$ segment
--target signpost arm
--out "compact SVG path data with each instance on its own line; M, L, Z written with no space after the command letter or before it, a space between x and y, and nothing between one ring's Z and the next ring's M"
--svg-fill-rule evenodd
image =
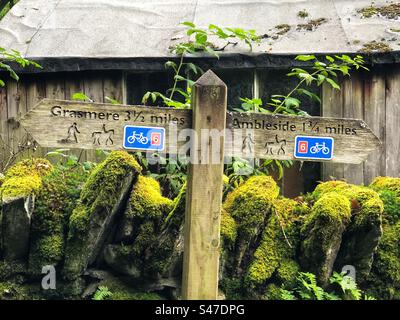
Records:
M227 98L227 87L210 69L196 82L193 88L192 103L193 118L192 125L195 133L192 142L191 154L192 160L189 166L186 200L184 254L182 288L182 298L192 300L205 299L216 300L218 295L218 277L220 242L220 223L222 195L222 182L224 158L224 132L226 124ZM210 130L213 130L213 139L210 135L205 144L202 134L206 133L210 134ZM216 134L216 128L221 134Z

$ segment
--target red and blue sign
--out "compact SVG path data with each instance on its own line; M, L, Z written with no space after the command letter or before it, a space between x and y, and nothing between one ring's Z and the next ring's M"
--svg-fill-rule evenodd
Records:
M161 151L164 149L165 141L165 128L155 127L133 126L128 125L123 128L124 130L123 147L126 149L149 150Z
M333 156L334 143L334 139L331 137L302 136L301 136L295 136L295 146L294 157L299 159L320 160L331 160Z

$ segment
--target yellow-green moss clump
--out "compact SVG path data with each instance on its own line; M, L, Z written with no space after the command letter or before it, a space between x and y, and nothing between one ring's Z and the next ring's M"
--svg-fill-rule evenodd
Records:
M244 241L247 241L257 233L257 229L264 223L264 219L269 215L273 200L277 198L279 194L279 188L274 180L268 176L253 176L229 194L224 202L223 207L233 218L236 222L238 226L238 238L240 238Z
M88 255L88 248L95 244L89 243L90 235L90 222L94 217L100 220L104 219L104 216L110 214L120 198L124 181L131 173L136 180L141 168L134 158L124 151L114 151L101 163L94 168L83 187L77 207L72 212L69 222L69 229L68 240L65 258L64 270L64 274L70 278L75 277L81 273L86 266ZM96 235L92 234L92 241L98 241ZM95 223L94 228L98 228Z
M334 192L330 192L323 195L317 200L312 209L310 214L306 218L301 230L304 239L301 250L301 261L304 268L308 271L315 273L320 283L326 284L332 271L333 265L340 246L343 232L350 221L351 213L350 201L344 195Z
M183 240L183 230L186 202L186 184L184 184L178 195L173 201L171 210L163 219L155 240L147 250L149 258L145 260L144 271L146 275L155 277L166 276L179 276L180 272L173 267L174 263L182 264L178 261L182 256L182 248L181 244ZM178 274L171 275L171 271L178 272Z
M364 226L373 224L377 225L381 225L381 218L383 210L383 204L376 192L367 187L353 185L342 181L330 181L319 184L313 193L313 198L318 199L325 194L332 192L345 196L350 202L353 215L351 228Z
M0 188L0 197L3 201L7 201L16 198L30 195L30 194L38 192L42 184L42 178L48 174L52 169L52 165L45 159L37 158L33 158L20 161L9 169L6 173L4 180Z
M38 193L35 204L35 209L32 216L31 239L31 243L29 259L29 271L35 274L40 274L42 266L47 265L57 266L62 261L69 218L79 199L81 188L87 177L88 173L79 166L72 168L57 167L43 179L42 187Z
M234 219L223 209L222 208L221 214L221 218L220 231L222 242L226 245L232 245L235 243L237 235L237 225Z
M146 276L151 277L153 273L158 273L163 260L154 259L150 264L146 260L149 255L147 253L151 247L158 248L158 238L162 230L162 227L167 216L174 207L174 201L162 196L159 183L151 177L139 176L132 189L127 208L122 219L122 224L121 229L124 234L121 239L122 243L117 253L117 259L122 263L133 264L143 273L147 273ZM159 249L155 249L151 254L158 253ZM129 231L125 235L125 230Z
M374 257L371 273L368 280L368 287L371 295L384 299L400 299L400 178L384 177L378 177L371 183L370 187L378 192L384 204L383 234Z
M396 196L400 198L400 178L388 177L378 177L373 180L369 187L376 191L379 191L388 190L396 193Z
M290 285L293 281L299 268L296 262L293 260L297 246L299 242L297 223L301 217L298 216L296 208L298 205L296 201L290 199L283 198L274 200L273 204L272 213L263 232L261 241L255 252L248 269L245 281L250 287L254 287L262 285L268 280L277 272L278 279L281 284L284 283Z
M129 203L129 207L126 214L131 217L135 217L144 219L153 218L161 218L165 212L168 212L172 209L173 201L167 198L162 196L160 186L158 182L154 178L142 176L139 176L137 181L134 186L130 198Z

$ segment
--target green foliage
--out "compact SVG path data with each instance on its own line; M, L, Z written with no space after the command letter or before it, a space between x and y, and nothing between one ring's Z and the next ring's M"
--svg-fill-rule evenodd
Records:
M89 161L81 162L80 161L80 155L79 157L74 154L68 154L69 149L57 149L47 153L46 156L50 159L57 159L57 165L66 169L72 169L78 167L79 167L86 172L90 172L96 165L95 163Z
M157 155L160 165L156 173L152 173L151 176L155 178L163 187L163 192L167 197L172 198L176 197L179 193L186 181L187 175L187 166L188 162L186 158L182 157L175 159L171 157L169 158L165 158L159 155Z
M110 97L106 96L105 97L105 101L110 103L114 105L118 105L123 103L119 101Z
M188 42L181 42L175 45L170 48L171 52L180 57L178 64L173 61L166 61L165 68L171 70L173 74L174 83L173 87L167 90L166 94L158 92L148 92L144 94L142 101L145 105L150 98L154 104L159 98L167 106L182 109L186 109L190 108L191 100L191 87L195 82L190 79L190 75L197 76L203 73L203 70L193 63L188 62L184 62L184 58L188 55L195 55L199 53L205 53L217 58L219 58L218 52L223 50L229 45L235 45L240 41L244 42L252 51L252 44L260 42L260 37L256 35L255 30L247 30L239 28L221 28L211 23L206 29L200 28L190 22L184 22L180 24L187 28L186 33L189 38ZM226 41L226 44L222 47L218 48L209 40L213 38ZM185 89L178 88L178 84L184 84ZM237 40L237 42L233 42L230 40Z
M334 272L330 278L330 282L334 290L330 292L325 291L324 289L317 284L316 276L314 274L305 272L299 272L297 278L297 287L293 290L288 290L284 288L280 288L280 299L285 300L362 300L362 293L355 282L354 279L348 276ZM374 298L364 294L364 300L374 300Z
M93 102L93 100L91 99L85 94L81 92L76 92L78 93L74 93L71 98L73 100L85 102Z
M300 115L307 116L307 113L301 109L301 101L293 95L301 96L305 96L320 103L321 98L306 88L314 84L320 87L323 83L327 83L335 89L340 91L340 87L337 83L337 77L339 73L345 76L350 76L351 69L363 69L368 70L364 65L365 62L362 56L358 55L353 58L347 55L343 55L325 56L324 61L320 61L315 55L298 55L295 59L299 61L308 62L312 62L311 70L309 71L302 68L294 68L286 76L298 78L298 83L287 95L279 94L272 95L270 100L263 108L263 102L259 99L254 99L242 98L243 103L242 107L244 111L249 112L276 113L294 115Z
M112 293L108 288L107 286L99 286L92 299L93 300L107 300L107 299L112 297L113 294Z
M16 73L12 67L12 64L16 64L23 68L27 67L32 66L36 68L43 68L39 64L31 60L26 59L21 56L20 52L12 49L9 51L4 48L0 47L0 70L2 69L8 72L11 78L17 81L19 80L19 76ZM6 83L0 79L0 87L3 87Z

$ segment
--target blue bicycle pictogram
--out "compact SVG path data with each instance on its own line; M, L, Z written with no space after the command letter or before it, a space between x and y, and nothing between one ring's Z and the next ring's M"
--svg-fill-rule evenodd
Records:
M324 141L322 144L317 143L309 149L312 154L315 154L319 152L321 152L325 155L328 155L330 151L331 150L327 147L326 146Z
M331 137L307 136L295 136L295 144L294 157L299 159L320 160L332 160L333 156L334 139Z
M128 125L124 127L124 134L123 147L126 149L151 150L163 151L165 142L165 128L155 127L134 126Z
M143 135L143 132L142 132L138 134L137 135L135 131L133 131L131 137L130 135L127 139L128 143L132 144L136 141L137 141L141 144L146 145L148 143L149 139Z

